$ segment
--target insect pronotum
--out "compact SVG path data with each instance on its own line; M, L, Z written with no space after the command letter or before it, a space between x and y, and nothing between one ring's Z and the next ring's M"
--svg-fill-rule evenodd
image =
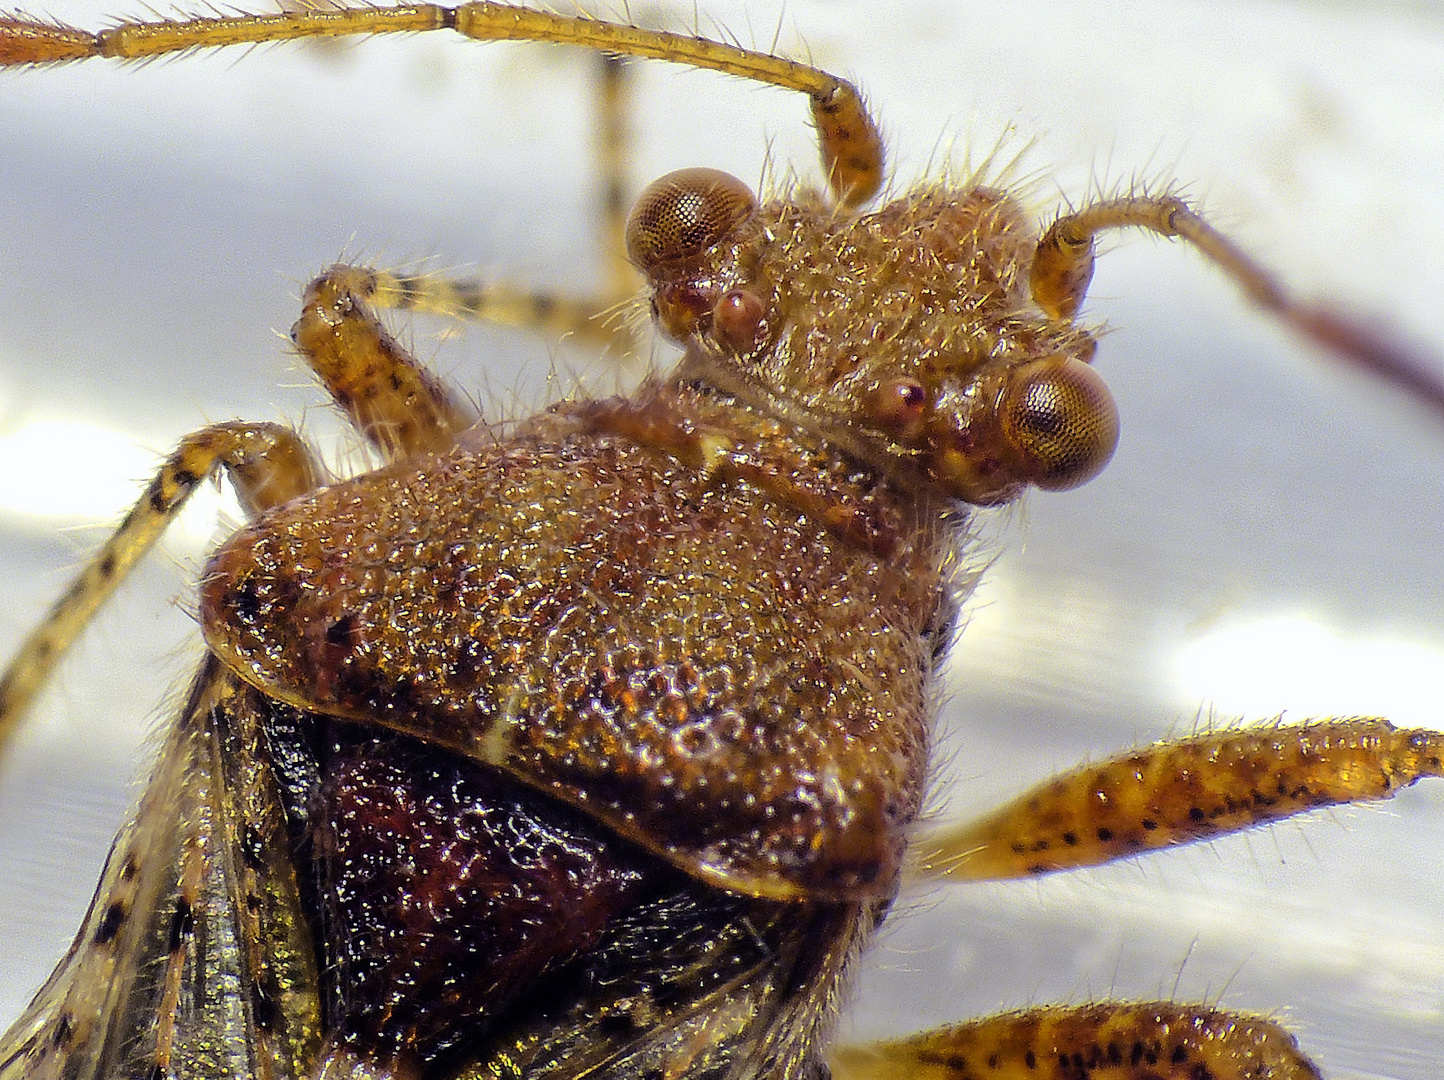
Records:
M6 79L5 128L16 132L5 185L27 212L6 218L4 249L27 257L7 290L4 325L22 344L4 359L21 405L96 397L86 411L161 451L202 419L296 417L272 383L294 383L268 331L293 321L292 284L343 250L401 258L420 252L543 277L591 250L585 109L547 118L586 90L585 75L535 49L425 41L356 47L334 72L292 47L236 63L226 53L128 72L87 65ZM1033 497L979 596L950 690L949 711L980 726L954 744L949 799L980 808L1056 768L1187 727L1200 703L1266 717L1276 704L1232 703L1222 690L1140 672L1163 640L1177 645L1232 616L1308 615L1355 645L1407 631L1439 643L1437 535L1444 522L1439 436L1407 406L1346 376L1333 379L1251 315L1198 261L1164 244L1130 239L1101 261L1088 312L1117 324L1101 364L1124 413L1124 443L1109 471L1077 495ZM792 4L788 14L821 62L860 79L884 121L900 183L920 173L939 138L990 147L1006 122L1042 139L1023 169L1050 168L1032 200L1041 216L1054 206L1052 165L1082 162L1110 183L1177 175L1251 239L1257 230L1275 264L1337 294L1373 298L1437 341L1425 305L1439 208L1384 180L1431 143L1371 127L1383 110L1417 118L1410 75L1426 85L1440 62L1400 21L1264 11L1265 30L1193 28L1185 43L1167 41L1191 10L1160 4L1142 26L1108 25L1102 13L1072 3L1005 24L947 9L901 9L884 25ZM1281 1008L1331 1075L1429 1076L1444 1036L1438 915L1423 905L1439 884L1440 795L1425 786L1380 814L1347 812L1347 830L1323 821L1041 885L955 889L925 918L934 949L918 955L906 919L891 934L858 1011L866 1032L912 1028L1029 1001L1177 992L1250 1009ZM683 164L717 164L753 182L769 138L775 162L815 170L799 105L778 94L660 68L640 73L637 184ZM5 960L55 903L52 881L6 874ZM572 171L537 169L525 143L464 105L500 94L511 108L535 109L534 137L571 158ZM72 929L97 867L88 863L36 966L3 987L18 1009ZM62 732L32 762L70 751L93 717L78 664L62 683ZM1052 36L1072 43L1064 92L1047 95L1040 76L1003 81ZM1411 61L1366 95L1351 67L1366 41ZM133 624L139 588L82 653L86 665L106 664ZM5 612L7 633L18 635L65 575L21 583L22 613ZM1060 628L1035 609L1060 596L1090 619L1087 632L1045 644ZM136 728L167 678L152 658L126 699ZM466 362L504 391L492 334L470 331ZM29 568L44 527L20 519L6 567ZM1296 422L1274 433L1249 420L1323 416L1306 450ZM42 119L29 99L60 99L76 134ZM319 93L329 103L315 142L295 133ZM1390 708L1365 702L1290 705L1294 719L1313 711ZM159 379L200 368L192 383L156 401ZM725 136L687 119L698 107L736 127ZM1006 972L987 966L998 939L1038 946L1005 952ZM1367 197L1338 191L1337 172L1367 176ZM28 361L60 390L48 398L26 384ZM1262 45L1282 38L1310 42L1312 58ZM211 130L197 146L170 133L187 122ZM1264 922L1259 941L1225 931L1236 921ZM1085 172L1057 178L1075 200L1087 189ZM757 38L766 44L774 14L751 12ZM91 522L116 512L124 497L76 515ZM163 601L187 590L178 578L151 586ZM744 38L747 16L708 11ZM263 125L259 135L237 134L217 116ZM298 119L274 113L275 99L295 96ZM175 101L191 103L176 119L147 116ZM48 556L52 567L75 560L74 542ZM1148 65L1187 73L1143 83ZM387 92L360 94L374 66ZM441 116L435 146L415 126ZM70 22L95 24L89 11L55 11ZM534 362L545 350L525 341L513 347ZM1309 956L1326 941L1333 969Z

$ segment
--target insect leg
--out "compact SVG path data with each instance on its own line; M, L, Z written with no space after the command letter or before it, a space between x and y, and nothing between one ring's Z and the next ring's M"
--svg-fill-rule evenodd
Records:
M1347 313L1325 304L1303 302L1289 294L1282 282L1175 196L1106 199L1056 220L1039 241L1031 270L1031 291L1036 302L1048 315L1071 320L1080 306L1094 271L1094 236L1107 230L1134 227L1187 241L1237 283L1255 304L1270 312L1306 338L1354 366L1394 384L1435 409L1444 411L1444 383L1401 343Z
M639 324L629 309L641 316L646 307L630 303L637 295L640 278L626 258L625 225L629 204L626 162L628 147L628 65L623 58L604 52L597 55L597 169L601 182L598 221L605 276L600 295L582 296L512 286L504 282L452 278L441 274L403 275L374 270L374 284L366 298L372 306L425 312L452 318L487 321L588 344L624 357L636 351Z
M460 5L452 12L456 31L479 40L530 40L562 42L622 55L656 59L712 70L808 94L818 134L824 171L833 194L846 206L862 206L880 189L885 172L881 137L853 84L809 65L699 37L497 4L480 2Z
M298 435L281 425L236 422L211 426L186 437L161 468L132 510L23 644L0 680L0 752L11 736L22 713L76 637L179 512L190 494L218 468L225 467L248 514L253 515L317 487L321 473Z
M830 189L844 205L857 206L869 201L883 184L882 140L854 85L812 66L703 38L483 1L452 8L430 4L314 8L260 15L249 14L126 23L95 33L24 17L0 16L0 64L45 63L94 57L139 58L199 48L332 36L453 29L476 40L524 40L570 44L616 55L658 59L714 70L808 94Z
M591 300L474 279L456 279L434 274L404 275L375 269L375 290L366 297L375 307L417 311L449 317L492 322L542 333L555 338L568 338L605 347L621 334L606 320L625 298Z
M302 314L291 330L293 342L338 405L347 412L356 428L391 461L425 451L442 452L453 446L457 434L477 421L474 408L416 361L389 334L367 306L376 303L400 307L400 279L364 268L335 265L312 282L304 293Z
M1444 776L1444 734L1423 730L1396 729L1380 718L1331 719L1300 725L1218 731L1186 740L1162 743L1098 764L1072 770L1029 792L982 820L922 838L913 851L915 869L925 875L956 880L1001 880L1103 863L1142 852L1221 835L1326 805L1385 798L1422 778Z
M633 294L637 289L638 275L626 257L626 222L630 205L628 162L632 148L629 123L631 86L626 60L616 54L602 53L597 89L596 144L599 173L603 184L600 216L602 252L606 261L606 294L621 300Z
M1043 1007L1001 1015L870 1046L836 1048L829 1056L835 1080L962 1080L973 1077L1006 1080L1099 1076L1128 1080L1188 1080L1202 1076L1217 1080L1319 1080L1321 1074L1299 1051L1293 1038L1275 1023L1263 1018L1167 1001Z

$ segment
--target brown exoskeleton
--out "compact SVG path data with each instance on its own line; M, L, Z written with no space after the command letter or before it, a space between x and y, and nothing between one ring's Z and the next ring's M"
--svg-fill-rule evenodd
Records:
M651 439L654 439L655 436L644 433L639 433L635 432L632 436L636 440L644 445ZM886 417L892 417L891 423L897 416L897 411L894 410L882 409L881 412ZM680 448L673 442L667 442L667 440L663 440L663 446L670 446L671 450L684 450L684 448ZM902 394L901 398L904 405L907 404L907 394ZM339 645L334 641L328 641L327 645ZM745 461L736 466L736 468L741 468L745 465ZM832 437L841 437L839 435Z

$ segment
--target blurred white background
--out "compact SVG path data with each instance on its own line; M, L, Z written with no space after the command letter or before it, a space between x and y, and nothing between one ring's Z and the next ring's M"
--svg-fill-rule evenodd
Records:
M98 62L0 76L0 650L12 648L183 432L228 417L293 421L343 463L345 439L283 342L302 282L337 257L463 268L561 287L596 277L588 66L568 51L429 37L200 55L128 69ZM1444 725L1444 420L1291 342L1186 249L1134 235L1111 240L1086 315L1113 328L1097 361L1123 412L1123 441L1111 469L1088 487L990 516L986 577L948 674L936 813L976 812L1061 768L1217 720L1374 711L1412 725ZM1018 169L1041 219L1094 191L1176 183L1300 290L1354 306L1444 364L1444 17L1426 3L1034 2L708 2L702 29L800 53L863 84L889 136L897 191L944 163L1029 148ZM1331 1079L1431 1080L1444 1055L1444 784L1424 785L1381 807L1344 810L1183 851L1044 881L910 894L869 962L847 1031L867 1038L1030 1003L1167 995L1274 1013L1295 1030ZM142 738L163 718L198 655L187 597L225 504L198 505L81 645L0 774L0 1023L20 1010L73 934L119 816L134 797ZM640 71L634 183L684 164L717 165L755 183L765 160L817 177L803 100L717 77L650 64ZM500 330L419 325L408 340L496 412L569 390L585 356ZM53 0L44 12L91 28L115 13L82 0Z

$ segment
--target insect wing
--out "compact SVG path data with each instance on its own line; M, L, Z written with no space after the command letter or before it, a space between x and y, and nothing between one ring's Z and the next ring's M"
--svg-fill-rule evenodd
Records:
M458 1075L464 1080L484 1080L510 1074L545 1080L624 1080L638 1076L677 1075L718 1080L805 1075L817 1066L818 1035L835 1013L837 976L876 924L877 911L862 905L789 905L747 900L689 885L680 892L657 898L620 919L598 951L589 957L579 994L561 994L555 1008L544 1009L497 1034Z
M67 956L0 1044L0 1079L31 1080L176 1076L200 1078L280 1078L304 1075L316 1053L320 1031L316 965L287 843L284 813L258 734L253 697L212 661L204 668L165 746L140 807L114 843L92 905Z

